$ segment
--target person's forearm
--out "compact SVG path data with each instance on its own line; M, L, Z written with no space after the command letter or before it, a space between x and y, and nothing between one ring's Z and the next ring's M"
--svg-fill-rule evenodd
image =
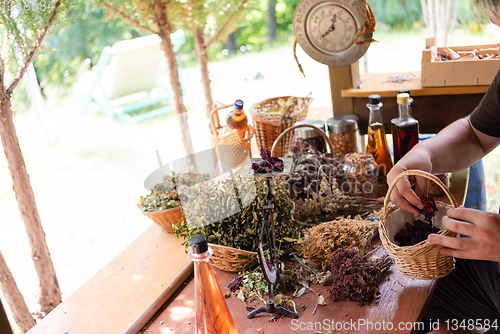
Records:
M438 133L435 137L425 140L414 147L407 155L412 155L416 154L425 159L427 156L430 161L432 173L441 173L458 171L468 167L483 157L485 153L471 126L468 117L454 122Z

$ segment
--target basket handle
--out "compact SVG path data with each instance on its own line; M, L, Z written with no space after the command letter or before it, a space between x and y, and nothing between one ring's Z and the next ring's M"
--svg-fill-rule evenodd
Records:
M330 152L333 153L333 145L331 141L325 133L318 128L314 126L306 124L298 124L292 126L288 128L280 134L274 142L271 151L271 156L274 156L274 154L277 148L277 146L281 139L289 132L297 128L303 127L307 127L312 128L321 134L330 148Z
M231 105L221 105L220 107L216 107L213 109L212 110L209 115L210 125L214 136L218 137L217 130L219 127L220 129L220 122L219 118L218 113L219 110L227 108L233 106ZM216 122L217 124L217 125L215 124Z
M420 176L428 179L436 183L444 191L453 207L454 208L458 207L457 203L454 197L446 185L438 178L430 173L419 170L407 170L398 175L394 181L390 185L384 200L384 211L382 212L387 212L387 208L389 204L390 200L390 196L398 181L407 176Z

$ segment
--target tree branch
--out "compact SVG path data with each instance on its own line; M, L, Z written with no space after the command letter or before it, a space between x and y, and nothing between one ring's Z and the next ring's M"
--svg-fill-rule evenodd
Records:
M33 60L38 50L50 27L54 21L56 17L59 8L61 4L61 0L58 0L55 6L51 16L46 27L44 28L37 41L36 44L29 54L26 61L19 71L9 87L6 92L7 96L10 96L15 88L16 87L27 70L28 67Z
M205 44L205 47L206 49L210 47L211 45L212 44L219 39L222 34L232 22L237 12L241 10L245 4L246 2L247 4L248 0L243 0L243 2L241 3L237 9L231 16L225 24L215 35L212 39Z
M152 34L158 34L158 33L134 20L127 16L123 13L117 9L106 3L102 0L100 0L100 3L107 8L119 15L127 21L136 25Z

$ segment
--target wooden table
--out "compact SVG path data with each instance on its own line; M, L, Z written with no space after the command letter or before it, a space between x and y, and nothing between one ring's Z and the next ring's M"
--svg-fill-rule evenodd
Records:
M192 283L189 278L193 269L183 247L173 234L164 233L156 224L149 228L108 264L65 300L27 333L34 334L93 334L100 333L113 334L124 333L137 334L147 328L149 333L190 333L194 332ZM378 301L366 306L358 307L356 303L343 301L319 307L316 315L311 315L315 298L313 294L306 294L297 300L299 315L299 322L331 320L334 324L339 321L360 319L378 321L393 321L394 327L401 321L413 322L418 320L432 292L435 282L406 279L393 269L389 276L385 276L380 287L381 294ZM282 319L270 324L264 316L248 321L242 303L236 298L232 297L227 300L241 333L257 333L251 329L259 328L266 329L264 333L287 333L291 327L291 319ZM450 188L459 203L463 203L463 197L468 174L466 170L453 175ZM219 278L223 291L234 275L220 272ZM398 333L409 333L409 330L398 331ZM306 309L302 311L302 304L308 305ZM348 331L352 333L361 333L364 331ZM326 288L322 287L323 293L327 295ZM371 333L381 331L365 331Z

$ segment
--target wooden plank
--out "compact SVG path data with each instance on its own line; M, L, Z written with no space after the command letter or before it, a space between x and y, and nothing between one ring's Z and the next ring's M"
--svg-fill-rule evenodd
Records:
M342 96L342 90L354 87L353 86L353 79L351 65L340 67L332 67L328 66L331 94L333 110L333 115L348 114L352 114L354 111L352 98Z
M360 88L342 89L342 97L367 97L372 94L378 94L382 97L396 97L398 91L404 89L409 89L412 96L425 96L448 95L475 94L483 94L488 90L488 85L480 86L467 86L445 87L422 87L420 79L421 75L421 71L411 71L407 72L384 73L370 74L364 74L361 78ZM403 75L406 74L411 80L400 83L390 82L385 82L391 77Z
M326 333L328 329L325 324L331 325L345 322L358 324L364 321L367 327L350 328L343 332L354 333L381 333L386 332L411 333L411 329L404 328L400 330L396 326L419 321L422 311L429 299L435 286L436 280L421 280L409 279L401 275L393 265L392 270L381 277L379 286L380 294L375 300L364 306L359 306L357 302L349 301L330 302L327 298L328 306L319 306L315 315L311 314L317 302L317 296L311 292L305 293L301 298L292 298L296 303L299 319L293 321L289 318L279 319L275 322L268 322L271 316L266 314L260 315L254 319L247 319L245 305L236 297L232 296L226 300L240 334L250 334L261 333L258 329L265 333ZM191 279L180 293L155 315L140 333L148 334L179 333L194 333L195 316L194 307L194 283ZM223 272L215 269L223 294L227 291L227 285L238 275L234 273ZM370 321L374 326L382 325L382 321L391 322L395 328L391 331L376 330L368 326ZM312 285L312 288L328 297L327 286ZM382 247L374 255L379 256L386 252ZM314 329L307 328L308 324L313 324L318 323Z
M173 234L168 234L154 224L123 251L34 327L27 333L36 334L60 334L64 333L79 334L114 333L137 333L151 317L192 272L193 268L183 247Z

